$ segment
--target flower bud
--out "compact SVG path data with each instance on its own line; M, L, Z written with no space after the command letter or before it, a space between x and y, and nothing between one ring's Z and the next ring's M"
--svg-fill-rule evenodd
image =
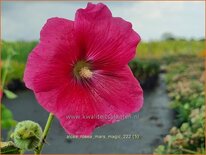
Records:
M183 123L180 129L183 133L184 132L188 130L189 126L189 124L187 123Z
M178 127L172 127L170 131L171 134L174 135L178 133L179 132L177 128Z
M14 140L15 145L21 149L26 150L31 150L37 147L37 146L40 141L42 134L42 130L39 124L36 123L32 121L28 120L20 122L16 125L14 132L12 134L11 138L15 139Z
M168 143L171 142L172 138L170 135L168 135L163 139L164 143Z
M176 136L177 139L183 139L184 138L182 134L183 133L178 133Z

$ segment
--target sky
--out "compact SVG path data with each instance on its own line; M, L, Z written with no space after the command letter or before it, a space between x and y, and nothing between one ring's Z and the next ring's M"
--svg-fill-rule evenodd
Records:
M142 40L147 41L161 39L162 34L169 32L178 37L183 37L189 39L193 38L198 39L203 38L205 33L204 26L205 22L204 15L204 2L188 2L184 1L168 2L148 2L144 1L128 2L120 2L104 2L110 9L114 17L121 17L128 21L132 23L134 30L140 34ZM7 2L3 1L2 4L2 23L1 27L2 31L2 39L7 41L26 40L24 41L39 40L39 33L42 27L45 23L48 18L55 17L59 17L66 18L72 20L74 19L75 13L78 8L85 8L87 3L85 2L64 2L66 1L58 2L47 1L41 2Z

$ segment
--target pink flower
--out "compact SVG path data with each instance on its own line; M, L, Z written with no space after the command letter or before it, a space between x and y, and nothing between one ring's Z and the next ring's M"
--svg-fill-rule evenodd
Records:
M56 116L67 133L78 135L90 135L96 127L116 122L124 118L123 116L128 116L132 113L140 110L143 104L143 93L138 81L134 77L127 63L135 56L137 44L139 43L140 39L139 35L132 29L132 24L118 17L113 17L109 9L104 4L100 3L96 5L89 3L86 8L77 10L75 17L75 21L71 21L63 18L53 18L49 19L42 29L40 36L40 42L30 54L28 60L24 76L24 80L27 87L33 90L38 101L47 111L52 113Z
M2 102L3 92L1 88L0 89L0 104Z

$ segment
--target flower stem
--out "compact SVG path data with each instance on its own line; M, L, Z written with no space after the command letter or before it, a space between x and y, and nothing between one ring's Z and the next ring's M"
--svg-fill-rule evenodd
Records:
M20 155L24 154L24 150L22 148L20 151Z
M198 152L194 152L194 151L183 148L178 148L184 152L192 154L198 154Z
M10 55L9 54L6 60L5 66L5 70L2 75L1 88L3 91L5 83L8 72L9 67L12 56Z
M54 115L51 113L50 113L45 127L43 133L41 140L38 146L35 150L35 154L41 154L42 149L45 142L47 136L50 128L51 126L51 124L54 118Z

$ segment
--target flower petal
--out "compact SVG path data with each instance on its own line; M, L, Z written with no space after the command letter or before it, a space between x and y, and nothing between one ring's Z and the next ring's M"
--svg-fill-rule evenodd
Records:
M134 77L129 67L125 66L122 70L114 72L100 71L102 72L99 71L94 75L92 80L94 85L93 86L92 91L93 89L93 95L95 100L96 112L98 115L102 115L108 117L99 121L101 122L101 121L105 124L109 124L120 120L125 118L134 112L137 112L142 108L143 104L143 92L141 87L139 83Z
M92 103L93 103L91 96L91 94L89 94L89 91L80 85L79 85L73 81L73 82L68 85L65 85L58 89L54 89L48 92L43 92L35 93L36 96L41 105L50 112L54 113L67 133L75 135L90 135L95 128L96 124L96 119L88 119L85 117L90 116L91 116L95 114L95 109Z
M48 19L46 23L43 27L40 33L40 41L51 44L49 43L56 43L64 41L66 41L70 40L71 34L70 34L73 29L73 21L71 21L67 19L55 17L53 18Z
M120 71L114 73L112 72L101 72L95 73L91 83L89 83L87 87L80 85L74 82L67 85L62 86L62 88L57 90L53 90L49 92L41 93L36 93L37 98L42 106L51 112L55 113L56 117L59 119L61 124L64 128L66 132L71 134L78 135L90 135L95 128L106 124L110 124L118 121L130 116L130 114L134 112L138 112L141 108L143 104L143 93L141 88L138 82L134 77L128 66L126 66Z
M54 17L56 18L52 18L48 19L46 23L43 27L40 34L40 43L45 50L42 52L37 53L39 54L39 55L48 59L55 57L59 58L60 56L63 60L67 59L66 61L74 62L68 58L77 59L80 53L79 52L79 45L77 45L76 39L74 31L74 22L63 18Z
M73 22L65 19L57 18L50 18L44 26L41 32L41 37L40 42L33 50L29 55L24 75L24 79L26 86L36 92L45 91L55 88L64 83L64 82L70 80L68 79L71 75L71 70L76 61L79 59L80 55L79 49L76 43L73 31Z
M139 43L140 39L139 35L132 29L132 25L128 22L122 19L123 18L112 17L111 13L107 7L103 4L100 3L96 5L92 4L88 4L87 9L79 9L76 14L75 18L74 27L77 33L77 37L81 45L85 46L84 48L86 51L86 59L93 63L98 69L103 68L109 69L120 68L125 65L135 56L137 44ZM110 68L106 66L111 65Z
M60 82L64 82L65 81L63 77L66 73L67 72L63 73L68 69L64 69L65 67L65 65L56 59L52 60L49 60L39 55L39 53L44 52L43 48L41 45L37 45L37 46L29 56L28 59L24 74L24 81L27 87L35 91L35 92L42 91L46 91L50 89L55 88L60 84L58 80L61 79ZM51 63L51 61L54 62L56 63Z

